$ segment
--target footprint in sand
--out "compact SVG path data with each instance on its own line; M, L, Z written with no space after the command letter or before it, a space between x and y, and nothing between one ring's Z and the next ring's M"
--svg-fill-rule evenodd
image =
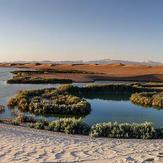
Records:
M163 158L163 152L159 152L161 153L158 153L157 157L161 158L162 160Z
M141 163L153 163L154 162L154 158L148 158Z
M133 158L129 156L124 160L127 162L132 163L130 162L134 163L137 163L137 161Z

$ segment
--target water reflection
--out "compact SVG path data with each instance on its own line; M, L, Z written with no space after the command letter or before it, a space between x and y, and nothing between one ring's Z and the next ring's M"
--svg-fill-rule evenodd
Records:
M90 114L85 117L82 117L85 122L89 124L93 124L96 123L109 121L128 122L143 122L148 121L153 122L155 126L159 127L163 125L163 110L159 110L147 107L147 109L144 109L144 107L132 104L129 100L130 95L118 94L114 95L112 94L106 95L108 94L101 94L95 95L97 94L89 95L91 94L87 94L83 96L90 102L92 110ZM7 79L11 77L10 71L12 71L16 69L6 68L0 68L0 103L1 105L5 105L5 112L0 113L0 118L10 118L14 117L17 110L12 110L6 107L7 102L10 97L15 95L16 92L23 89L32 89L47 88L60 86L57 84L38 84L40 85L34 84L14 84L10 85L5 82ZM55 116L52 115L36 116L29 113L25 113L28 115L31 115L36 118L41 119L49 120L50 121L68 116L55 115ZM73 85L81 86L86 85L88 84L83 84L77 83ZM113 80L112 83L114 83Z

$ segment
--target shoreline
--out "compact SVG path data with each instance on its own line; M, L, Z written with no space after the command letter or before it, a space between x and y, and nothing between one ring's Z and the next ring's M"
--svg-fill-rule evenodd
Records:
M111 163L120 162L143 162L148 161L160 163L163 162L163 140L149 140L127 139L117 139L99 138L93 139L87 136L72 135L68 135L61 133L56 133L48 131L39 130L27 128L5 124L0 123L0 145L1 143L0 152L0 161L7 162L41 162L84 162L86 163L99 162L99 161L104 163L107 162Z

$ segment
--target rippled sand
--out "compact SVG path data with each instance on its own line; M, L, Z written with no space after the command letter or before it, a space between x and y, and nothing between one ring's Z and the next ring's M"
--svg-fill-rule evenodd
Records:
M163 140L134 140L112 139L106 139L102 138L98 139L92 139L86 136L74 136L57 133L26 128L1 124L0 125L0 163L15 162L21 162L19 163L27 162L31 163L44 162L85 162L90 163L94 162L103 163L114 163L118 162L121 163L125 162L132 163L138 163L140 162L145 163L154 162L159 163L163 163Z

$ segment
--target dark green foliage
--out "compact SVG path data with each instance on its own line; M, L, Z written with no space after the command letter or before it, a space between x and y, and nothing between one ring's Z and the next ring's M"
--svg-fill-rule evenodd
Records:
M131 95L130 99L133 103L138 104L145 106L152 106L158 108L163 108L163 93L149 92L147 93L145 92L141 93L136 93Z
M66 70L52 69L45 69L41 70L28 70L16 71L12 71L12 73L16 75L23 76L23 75L26 76L34 74L46 74L51 73L49 74L56 73L74 73L78 74L76 73L81 74L94 74L94 72L90 72L79 70Z
M47 128L49 124L48 122L44 121L37 121L37 122L33 124L33 128L38 129L47 129ZM31 125L31 127L32 127L32 126Z
M151 123L147 123L137 124L129 124L127 123L121 124L109 122L110 123L105 123L97 124L93 126L92 126L90 134L93 137L100 137L117 138L128 138L145 139L151 139L156 138L157 134L156 135L156 131Z
M0 106L0 114L4 112L5 110L5 106L1 105Z
M127 123L123 123L119 124L117 122L111 123L113 122L95 124L91 127L85 123L80 119L70 118L65 118L57 120L51 122L40 120L35 121L32 117L28 117L23 114L19 114L15 120L11 123L17 125L26 124L26 126L37 129L43 129L52 131L57 132L62 132L68 134L76 134L89 135L93 137L97 137L118 138L122 138L127 139L131 138L138 139L163 139L163 128L154 128L152 124L148 122L138 124L136 123L131 124Z
M33 75L38 74L42 75L46 74L65 73L71 73L88 74L93 74L93 73L85 71L75 70L58 70L50 69L47 69L43 70L34 70L18 71L13 71L14 76L13 78L8 80L7 83L10 84L21 84L19 83L26 84L52 84L61 83L65 84L67 83L71 83L74 82L70 79L64 79L48 78L37 78L32 77Z
M44 78L40 78L24 77L15 77L12 79L10 79L6 82L9 84L51 84L64 83L62 84L68 83L72 83L73 81L69 79L62 79L50 78L46 79Z
M37 121L32 117L30 116L25 116L23 113L19 113L15 119L13 120L13 124L19 124L28 122L33 123Z
M88 135L89 133L90 127L88 125L81 121L81 119L67 118L63 119L62 119L55 121L49 123L49 130L57 132L63 132L67 134L79 134Z
M59 95L50 99L46 99L37 97L36 99L36 97L31 100L28 107L29 111L36 114L62 114L67 115L65 114L74 115L84 115L89 114L91 110L90 109L90 105L86 100L78 98L78 97L70 95Z
M17 94L15 98L11 98L8 103L8 106L12 107L17 106L19 110L24 111L22 112L28 111L35 114L53 114L72 115L85 115L89 114L91 110L91 106L90 105L85 99L69 94L63 90L61 90L53 88L53 89L32 90L26 91L22 91L18 93Z

